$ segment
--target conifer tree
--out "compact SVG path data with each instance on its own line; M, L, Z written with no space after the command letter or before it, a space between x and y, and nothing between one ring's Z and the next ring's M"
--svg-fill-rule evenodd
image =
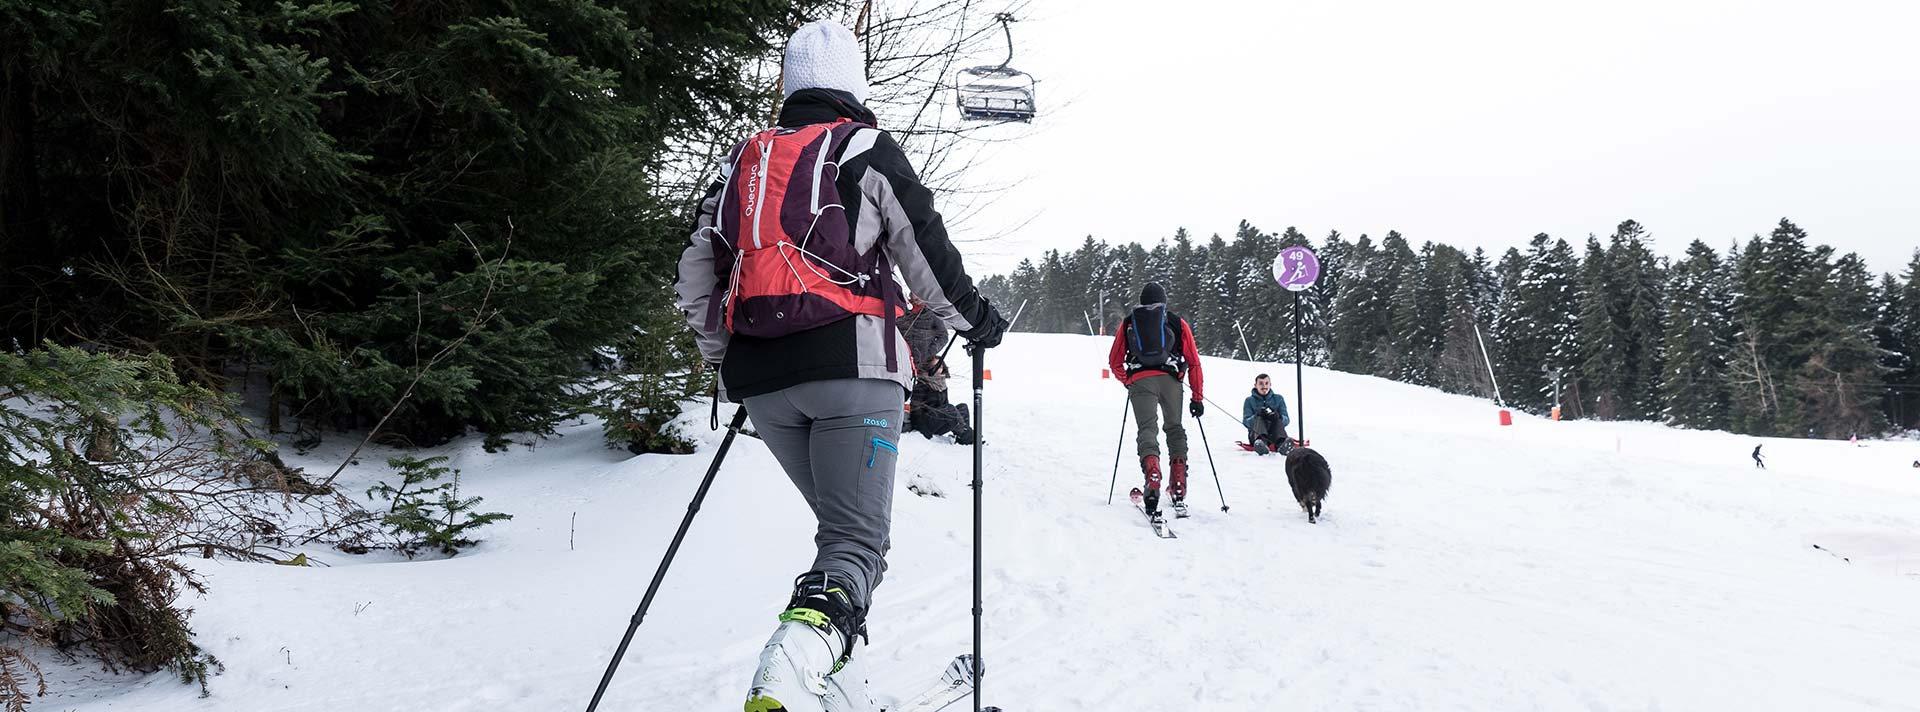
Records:
M1651 238L1637 221L1627 220L1619 224L1613 239L1614 251L1610 259L1615 272L1613 284L1619 295L1616 305L1623 348L1621 396L1623 409L1622 417L1644 420L1653 419L1661 412L1663 399L1659 387L1663 361L1666 275L1650 244Z
M1330 232L1317 251L1322 267L1320 279L1306 297L1313 303L1319 329L1319 337L1315 346L1310 350L1311 364L1332 367L1334 360L1334 341L1343 315L1337 309L1341 290L1348 273L1352 268L1353 246L1336 230Z
M1444 335L1449 323L1447 296L1449 283L1456 274L1445 255L1458 252L1427 242L1396 286L1390 316L1392 325L1391 378L1420 385L1435 385L1434 370Z
M1542 355L1546 366L1571 374L1577 362L1577 308L1574 299L1579 263L1571 246L1564 239L1556 240L1541 258L1534 261L1535 273L1528 278L1535 290L1528 308L1533 310L1536 322L1542 329L1546 347ZM1554 395L1548 391L1540 401L1543 408L1552 404ZM1548 380L1542 385L1550 389L1551 384Z
M1502 348L1511 385L1504 383L1507 398L1515 407L1543 414L1555 403L1555 396L1547 370L1560 369L1565 380L1571 379L1577 356L1576 343L1577 270L1579 265L1572 248L1564 239L1554 239L1543 233L1535 236L1520 263L1523 269L1504 309L1500 325Z
M1173 284L1173 250L1170 241L1163 237L1148 254L1147 266L1145 280L1160 282L1163 286Z
M1334 311L1338 315L1332 341L1332 368L1351 373L1373 373L1378 359L1373 348L1385 339L1388 332L1387 317L1391 302L1390 282L1383 277L1384 260L1368 235L1362 234L1353 245L1345 261Z
M1911 362L1907 347L1901 340L1898 320L1902 303L1900 283L1890 274L1883 274L1876 290L1877 301L1873 333L1875 342L1881 353L1880 368L1886 392L1881 413L1891 427L1906 428L1903 416L1904 384L1907 380Z
M1037 303L1044 297L1041 287L1044 279L1038 266L1030 259L1022 259L1007 279L1007 291L1004 295L1004 299L996 298L989 294L996 304L1015 304L1026 303L1030 309L1039 307ZM1019 323L1013 325L1013 330L1034 332L1042 330L1034 326L1036 320L1031 320L1023 314Z
M1191 294L1166 294L1171 308L1188 322L1194 331L1194 344L1208 355L1222 355L1213 351L1213 343L1220 332L1233 332L1233 316L1229 311L1238 283L1235 277L1237 271L1231 246L1216 233L1205 246L1206 259L1198 271L1198 291Z
M1697 239L1688 248L1685 259L1675 266L1669 288L1669 313L1664 340L1667 352L1659 386L1665 401L1664 421L1679 427L1699 429L1723 428L1727 422L1727 363L1731 330L1724 318L1731 308L1725 273L1714 250Z
M1425 337L1430 345L1427 357L1430 363L1428 378L1433 385L1449 392L1474 394L1492 398L1494 394L1485 372L1474 327L1480 318L1475 303L1479 280L1474 262L1466 253L1447 245L1436 245L1427 268L1433 274L1426 297L1429 301L1422 318L1432 322L1423 326Z
M1103 333L1111 333L1111 326L1126 315L1128 303L1137 295L1137 291L1150 281L1164 279L1153 273L1154 255L1137 243L1131 243L1115 259L1123 261L1126 268L1106 283L1105 312L1095 316L1095 329L1106 329ZM1163 241L1161 251L1164 257L1165 245Z
M1375 343L1368 345L1373 363L1372 375L1392 378L1402 365L1402 355L1408 351L1402 342L1409 337L1401 331L1401 324L1396 324L1392 315L1392 307L1405 284L1413 280L1419 267L1419 258L1402 235L1396 231L1390 231L1382 240L1377 269L1372 278L1377 279L1376 287L1385 298L1385 309L1381 320L1385 328Z
M1756 238L1743 252L1736 270L1738 289L1733 306L1735 323L1743 330L1735 345L1736 355L1732 363L1734 401L1741 407L1744 422L1736 422L1736 427L1756 434L1805 436L1800 401L1788 391L1806 354L1795 346L1813 333L1813 315L1804 303L1810 298L1802 292L1823 280L1828 268L1816 262L1816 256L1807 248L1805 231L1783 218L1763 242Z
M1175 232L1172 253L1171 283L1163 284L1170 296L1196 304L1200 297L1209 292L1204 282L1210 256L1205 245L1195 245L1186 228L1180 228ZM1196 317L1190 307L1181 307L1190 319ZM1132 298L1137 301L1138 293L1137 286Z
M1069 333L1094 334L1100 329L1094 324L1093 313L1100 308L1099 297L1102 290L1114 288L1127 277L1124 255L1115 255L1103 241L1097 242L1090 234L1071 256L1069 282L1081 285L1082 293L1060 305L1061 315L1073 325Z
M1625 341L1617 304L1619 293L1611 260L1596 237L1590 234L1586 244L1585 258L1580 265L1579 307L1577 331L1577 390L1578 416L1614 420L1621 415L1624 374Z
M1499 294L1499 280L1495 273L1493 263L1484 248L1476 247L1473 252L1471 260L1472 275L1470 301L1477 319L1484 323L1489 322L1496 313Z
M1244 330L1255 360L1292 360L1292 316L1290 295L1285 295L1272 278L1270 266L1279 249L1277 236L1265 233L1243 220L1238 226L1231 246L1233 297L1227 304L1228 323L1223 331L1212 336L1219 341L1213 346L1220 355L1240 354L1242 350L1240 333Z
M1774 422L1779 394L1777 375L1771 370L1761 347L1761 331L1756 314L1757 295L1768 290L1768 284L1761 278L1760 258L1766 246L1756 234L1744 245L1736 244L1731 248L1725 261L1726 283L1730 285L1728 322L1733 330L1728 361L1728 427L1736 432L1770 435L1774 433Z
M1816 247L1812 269L1801 272L1801 289L1812 295L1808 305L1816 311L1806 316L1806 341L1795 344L1797 365L1794 389L1806 427L1817 436L1836 438L1879 430L1884 424L1882 418L1881 353L1873 334L1878 296L1863 261L1851 252L1830 263L1827 258L1831 247Z
M1058 250L1050 250L1044 255L1039 267L1043 279L1040 300L1028 307L1036 312L1031 315L1023 315L1023 319L1034 318L1036 329L1048 333L1070 333L1078 331L1078 319L1069 317L1070 310L1081 301L1080 297L1084 292L1085 282L1073 280L1069 264L1071 253L1063 254Z

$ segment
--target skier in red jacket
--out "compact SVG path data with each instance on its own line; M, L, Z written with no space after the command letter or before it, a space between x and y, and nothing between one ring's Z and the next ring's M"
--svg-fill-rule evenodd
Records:
M1202 367L1189 323L1167 309L1165 290L1158 283L1148 283L1142 291L1141 302L1119 326L1109 356L1109 367L1126 387L1138 428L1137 449L1145 479L1145 489L1135 488L1131 495L1140 498L1148 514L1157 518L1161 475L1157 429L1164 429L1171 458L1168 493L1177 510L1184 510L1188 464L1186 435L1182 424L1179 405L1182 396L1181 375L1186 375L1192 391L1187 411L1196 419L1204 413Z

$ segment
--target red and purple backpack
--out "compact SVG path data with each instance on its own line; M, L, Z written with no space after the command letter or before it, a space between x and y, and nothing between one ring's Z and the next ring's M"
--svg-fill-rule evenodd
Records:
M762 130L734 150L713 229L721 239L711 240L718 280L707 318L710 332L723 324L730 333L767 338L785 336L861 314L885 317L890 338L904 299L879 240L865 252L857 252L836 183L840 169L835 159L856 131L872 127L843 118L835 122ZM887 367L896 368L894 338L885 339Z

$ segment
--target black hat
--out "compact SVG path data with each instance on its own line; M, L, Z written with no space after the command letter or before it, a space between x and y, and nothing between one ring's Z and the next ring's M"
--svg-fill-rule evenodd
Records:
M1141 304L1164 304L1166 300L1165 290L1156 282L1150 282L1145 285L1141 294L1140 301Z

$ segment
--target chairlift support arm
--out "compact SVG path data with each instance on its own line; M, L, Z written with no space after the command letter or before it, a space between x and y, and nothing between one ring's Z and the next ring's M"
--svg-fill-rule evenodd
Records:
M1011 41L1010 25L1015 19L1009 12L996 13L995 18L1002 26L1007 45L1007 58L995 70L1004 71L1010 66L1014 53L1014 48Z

